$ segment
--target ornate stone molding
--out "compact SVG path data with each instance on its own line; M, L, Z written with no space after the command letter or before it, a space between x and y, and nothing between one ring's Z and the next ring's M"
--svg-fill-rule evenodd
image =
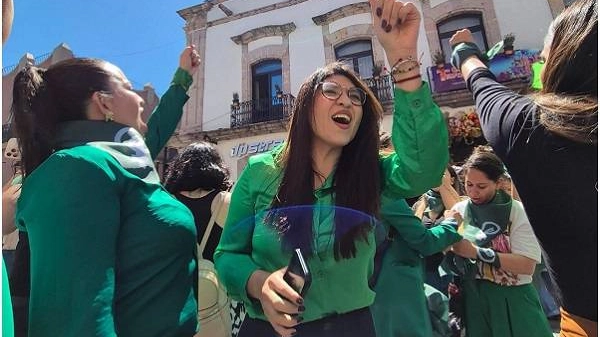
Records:
M214 4L213 2L209 1L206 2L192 7L187 8L177 11L177 12L184 20L188 21L194 17L197 16L202 16L206 17L206 14L213 8Z
M276 10L287 7L290 7L310 0L290 0L286 2L281 2L269 5L233 15L223 18L212 21L207 24L210 27L226 23L240 19L264 13Z
M177 12L186 22L184 28L187 33L207 27L207 14L214 5L215 4L207 2L200 5L184 9Z
M168 142L167 147L182 148L195 141L204 140L205 135L216 141L228 140L242 138L259 135L269 134L281 132L286 132L289 119L282 119L273 121L258 123L245 126L238 128L225 128L207 131L202 131L200 128L187 130L185 133L181 132L176 132Z
M296 29L295 23L291 22L286 24L280 25L273 25L256 28L245 32L239 35L231 37L231 40L238 45L243 44L247 44L251 42L265 37L276 36L287 36Z
M371 11L368 2L361 2L347 5L336 9L329 12L312 18L313 22L317 25L327 25L337 20L357 14L368 13Z

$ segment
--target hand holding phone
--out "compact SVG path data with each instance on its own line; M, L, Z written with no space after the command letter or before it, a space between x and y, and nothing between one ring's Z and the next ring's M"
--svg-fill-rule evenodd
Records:
M291 259L283 278L299 295L303 297L309 289L311 282L311 275L307 265L300 248L294 249L294 251Z

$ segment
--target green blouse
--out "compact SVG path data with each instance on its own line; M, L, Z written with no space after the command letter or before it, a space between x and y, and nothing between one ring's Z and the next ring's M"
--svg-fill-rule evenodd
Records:
M244 302L249 316L266 320L259 302L248 297L246 284L251 274L259 269L271 272L286 266L291 254L282 253L280 240L276 232L259 221L247 221L268 208L277 192L282 169L276 166L273 152L251 157L246 168L239 177L232 195L228 217L214 258L216 268L231 297ZM383 182L382 193L393 199L416 196L441 183L442 173L448 160L447 141L447 131L440 109L433 103L427 83L423 83L422 88L410 93L395 89L395 107L392 130L392 140L396 153L380 156L380 167ZM333 212L331 207L318 207L334 205L331 173L322 186L314 191L316 201L313 224L316 246L316 251L309 254L307 263L312 274L312 284L304 299L306 310L303 315L305 321L311 321L335 313L344 313L371 305L374 299L374 292L368 287L368 279L372 273L375 248L373 232L368 238L368 242L356 241L357 254L355 258L335 261L333 250Z

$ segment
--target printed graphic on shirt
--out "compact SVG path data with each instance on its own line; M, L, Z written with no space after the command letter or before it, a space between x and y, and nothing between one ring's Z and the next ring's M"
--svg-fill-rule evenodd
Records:
M517 274L506 271L500 268L494 268L491 264L481 261L477 261L477 278L491 281L498 284L507 286L517 285L519 280ZM510 253L511 249L509 233L510 227L510 223L506 231L492 239L489 248L493 249L497 253Z
M158 173L156 171L146 144L142 136L134 129L130 127L125 127L117 131L114 138L114 142L102 142L104 141L89 142L88 144L99 148L109 153L129 172L139 177L147 183L153 183L160 184Z

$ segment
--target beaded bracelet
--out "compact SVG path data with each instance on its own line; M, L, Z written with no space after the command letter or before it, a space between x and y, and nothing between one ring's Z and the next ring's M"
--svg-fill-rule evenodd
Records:
M409 81L414 79L421 78L421 74L419 74L409 77L398 80L394 80L393 83L396 84L397 84Z
M412 56L407 57L406 59L400 58L394 64L389 72L393 75L403 74L415 69L421 65L421 61L420 57L419 60L415 60ZM411 64L408 68L402 69L400 69L400 66L402 66L406 64Z
M410 72L411 71L418 68L421 64L419 61L412 59L412 57L408 57L410 58L404 60L400 59L395 63L390 72L392 76ZM412 64L407 68L402 69L399 67L406 64Z

